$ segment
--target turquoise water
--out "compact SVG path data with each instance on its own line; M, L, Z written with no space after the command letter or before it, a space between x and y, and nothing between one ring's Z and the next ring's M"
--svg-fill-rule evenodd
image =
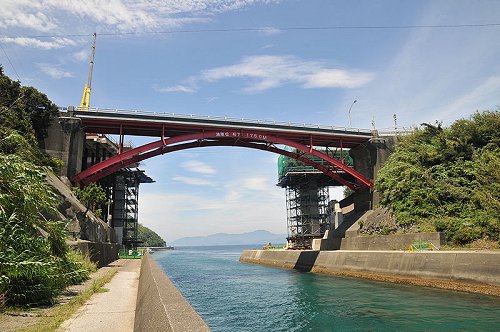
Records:
M327 276L242 263L238 261L241 251L253 247L228 246L224 247L187 247L165 252L156 252L153 256L182 293L213 331L500 331L500 299L491 297L419 287L398 285L347 278Z

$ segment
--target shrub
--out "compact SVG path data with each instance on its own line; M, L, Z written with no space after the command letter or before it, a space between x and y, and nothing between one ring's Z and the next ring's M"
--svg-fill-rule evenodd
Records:
M64 223L47 220L43 219L42 212L53 212L58 203L57 197L45 181L46 168L38 166L23 160L18 155L6 155L0 154L0 253L0 276L0 294L5 294L7 303L11 305L37 305L50 303L61 289L72 283L80 282L86 279L90 272L87 265L73 253L69 249L65 242L66 234Z
M391 209L400 227L417 226L416 228L429 231L433 223L436 230L444 231L448 240L456 244L467 244L480 238L487 237L499 241L500 231L500 111L490 112L475 113L470 119L460 119L447 128L442 128L440 124L433 125L425 124L413 134L402 138L394 153L390 157L379 172L376 185L382 196L381 205Z

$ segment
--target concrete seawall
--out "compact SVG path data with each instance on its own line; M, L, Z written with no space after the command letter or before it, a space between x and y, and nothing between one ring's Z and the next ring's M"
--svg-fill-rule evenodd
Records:
M438 279L472 283L481 283L490 285L500 293L500 252L433 251L420 252L386 251L323 251L247 250L242 253L239 261L283 268L292 268L300 270L329 274L358 276L356 272L369 272L378 273L390 276L403 276L421 279L434 278ZM419 284L413 282L406 283Z
M146 254L143 258L142 261L137 298L137 304L135 318L134 331L170 331L174 332L185 331L211 331L205 323L192 307L184 298L174 285L163 272L150 255Z

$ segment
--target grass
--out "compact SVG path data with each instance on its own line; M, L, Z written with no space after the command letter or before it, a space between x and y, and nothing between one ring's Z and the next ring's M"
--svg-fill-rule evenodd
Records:
M67 320L95 293L100 293L108 291L108 289L101 287L111 280L118 270L112 269L105 274L104 276L93 281L91 286L71 300L65 304L56 306L44 313L39 322L36 326L19 330L25 332L44 332L55 331L63 322Z
M102 287L100 288L95 292L98 293L104 293L109 291L109 289L107 288Z
M441 246L441 250L483 250L496 251L500 251L500 242L487 237L482 238L465 245L452 245L448 244L443 246Z

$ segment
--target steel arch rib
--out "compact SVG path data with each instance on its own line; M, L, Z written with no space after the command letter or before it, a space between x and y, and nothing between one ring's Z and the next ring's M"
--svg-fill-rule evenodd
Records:
M212 141L204 141L202 142L191 142L168 147L169 146L164 146L152 151L139 155L137 155L125 161L123 165L115 165L105 170L101 173L98 173L83 180L84 184L88 184L96 181L120 169L129 165L155 156L182 150L201 147L224 146L235 146L256 149L280 154L300 161L315 168L335 180L353 190L357 189L356 185L346 180L333 171L324 166L309 159L303 155L299 156L295 153L274 147L250 142Z
M132 157L165 145L174 144L179 142L192 140L199 139L200 133L195 133L197 134L192 134L172 137L168 139L156 141L131 149L107 159L90 167L76 175L71 179L75 182L79 182L86 178L107 168L113 165L119 164Z
M269 135L266 133L250 132L241 130L239 131L231 131L224 133L226 136L220 136L220 132L202 132L193 134L181 135L159 140L131 149L92 166L78 174L71 179L75 182L82 182L85 184L93 182L121 168L129 165L140 160L146 159L161 153L153 153L159 149L173 148L172 144L195 140L232 138L237 140L265 142L290 146L302 151L306 155L313 155L325 161L351 175L370 188L373 188L373 183L359 172L326 154L305 145L274 135ZM143 154L145 158L136 159Z

